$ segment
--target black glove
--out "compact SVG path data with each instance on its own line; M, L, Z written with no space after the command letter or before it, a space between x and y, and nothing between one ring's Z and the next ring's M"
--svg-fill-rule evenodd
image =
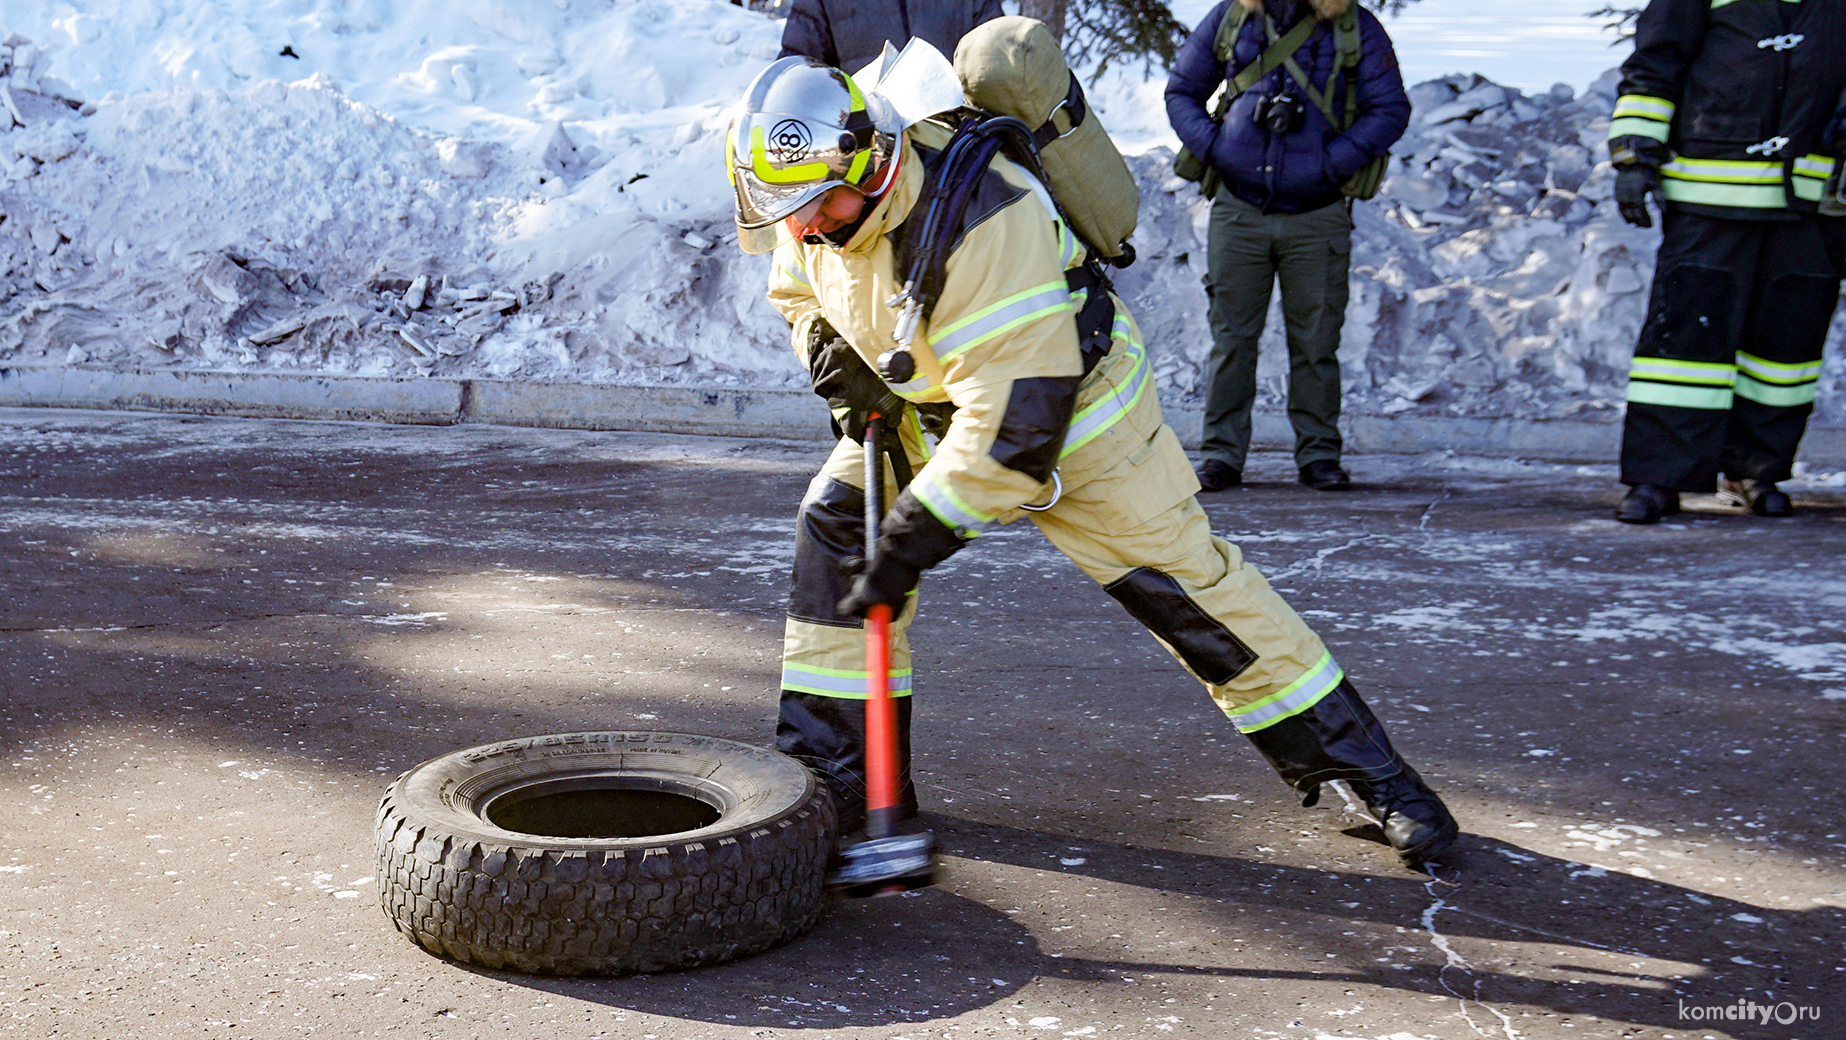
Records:
M1658 169L1638 165L1623 168L1618 172L1614 188L1614 196L1620 215L1627 223L1640 228L1651 228L1653 222L1647 204L1648 194L1655 194L1657 204L1661 184Z
M889 427L894 428L905 404L825 319L816 317L808 328L808 363L814 392L826 400L842 433L863 444L866 423L874 412L885 418Z
M894 616L901 612L909 594L916 586L922 572L938 564L966 544L966 540L935 517L910 491L902 492L884 520L872 559L857 571L850 591L838 604L839 613L847 616L866 617L872 606L882 604L890 607Z
M1657 205L1660 200L1661 181L1659 169L1670 157L1670 151L1664 143L1644 136L1630 135L1613 139L1610 143L1611 159L1617 170L1614 196L1621 217L1632 226L1649 229L1653 224L1646 197L1653 194Z
M886 605L894 618L903 610L909 595L919 581L921 570L898 558L881 551L869 567L863 557L854 556L842 561L842 570L855 576L849 592L837 605L839 612L847 616L866 617L874 605Z

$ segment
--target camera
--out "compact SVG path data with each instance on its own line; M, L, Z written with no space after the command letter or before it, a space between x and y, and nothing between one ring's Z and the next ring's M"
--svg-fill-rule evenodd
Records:
M1268 95L1258 98L1252 113L1253 122L1276 134L1284 134L1299 130L1305 122L1306 108L1303 100L1291 93Z

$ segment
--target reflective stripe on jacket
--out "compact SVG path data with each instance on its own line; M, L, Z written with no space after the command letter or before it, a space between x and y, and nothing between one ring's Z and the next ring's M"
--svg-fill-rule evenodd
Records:
M1835 0L1651 0L1637 22L1634 52L1623 66L1624 74L1608 137L1641 136L1668 143L1675 157L1662 168L1662 193L1668 200L1695 207L1710 216L1751 219L1775 218L1790 209L1813 213L1836 158L1823 153L1823 133L1846 81L1846 5Z
M912 484L916 497L946 524L966 536L1016 517L1019 506L1049 497L1048 485L997 460L992 451L1017 380L1076 377L1082 374L1073 296L1064 273L1082 262L1085 253L1030 176L1003 157L993 160L992 170L1024 191L967 230L951 252L939 301L910 346L918 375L894 390L911 402L955 404L949 429ZM891 232L903 223L920 194L924 175L915 145L940 150L950 139L947 128L927 122L907 130L905 154L894 185L845 247L789 241L774 251L768 299L794 325L792 343L804 365L807 324L821 314L875 370L878 356L895 347L896 314L889 302L899 289ZM1133 320L1118 299L1112 350L1081 383L1057 465L1063 487L1071 490L1108 469L1127 445L1143 445L1161 424L1148 358Z

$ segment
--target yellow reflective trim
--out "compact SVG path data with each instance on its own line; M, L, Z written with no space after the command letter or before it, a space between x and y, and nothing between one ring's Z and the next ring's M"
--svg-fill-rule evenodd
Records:
M1731 388L1699 387L1635 380L1630 380L1626 393L1626 400L1632 403L1647 404L1706 410L1729 410L1734 394Z
M1790 184L1794 194L1797 198L1807 201L1818 202L1825 196L1825 182L1806 177L1798 177Z
M1130 324L1125 316L1118 315L1111 335L1127 342L1132 362L1126 382L1073 416L1066 434L1066 441L1060 452L1060 458L1067 457L1111 428L1128 414L1142 398L1151 381L1151 367L1147 364L1144 347L1133 338Z
M1640 117L1622 117L1612 120L1608 133L1609 141L1624 136L1640 136L1664 142L1670 139L1670 124L1658 122Z
M1836 164L1833 158L1821 155L1810 155L1793 160L1793 173L1798 176L1810 177L1823 180L1831 176Z
M789 662L785 662L780 685L784 689L820 696L853 700L866 700L869 695L869 672L862 670L844 670ZM887 674L887 691L892 696L909 696L913 686L913 669L891 669Z
M1781 185L1783 178L1783 164L1752 161L1689 159L1679 157L1665 164L1661 170L1663 177L1678 180L1745 185Z
M911 492L938 520L965 539L975 537L983 529L994 521L995 517L982 513L970 506L945 484L938 473L927 472L911 484Z
M870 147L859 150L847 172L846 179L849 183L857 185L864 175L872 153Z
M1769 185L1751 185L1724 183L1704 183L1668 177L1662 181L1662 193L1668 200L1676 202L1741 208L1770 209L1784 208L1786 204L1785 188L1780 183Z
M731 186L735 189L737 181L734 142L734 133L726 133L725 138L725 165L728 179Z
M1760 381L1785 384L1817 380L1822 372L1822 362L1818 360L1808 363L1780 363L1767 360L1740 350L1736 355L1739 371Z
M1676 110L1675 103L1665 99L1641 95L1624 95L1618 99L1612 117L1635 117L1670 122Z
M1072 309L1068 283L1061 280L1038 286L1016 293L929 334L928 343L941 361L946 361L997 336L1035 320Z
M1758 403L1774 407L1795 407L1811 404L1817 399L1818 381L1810 381L1790 386L1780 386L1759 381L1746 374L1740 374L1735 391L1736 395Z
M764 129L760 126L752 126L751 143L752 170L757 177L767 183L778 184L801 184L826 179L829 170L825 163L811 163L779 170L768 165Z
M811 288L811 283L807 276L798 256L791 255L787 257L781 266L782 273L789 278L805 287Z
M1260 730L1308 710L1333 691L1344 678L1343 671L1333 660L1329 652L1324 654L1305 674L1279 691L1241 708L1227 711L1227 715L1240 732L1248 733Z
M1652 379L1658 381L1704 385L1730 386L1735 377L1736 366L1731 363L1718 363L1696 362L1638 356L1631 362L1630 377Z

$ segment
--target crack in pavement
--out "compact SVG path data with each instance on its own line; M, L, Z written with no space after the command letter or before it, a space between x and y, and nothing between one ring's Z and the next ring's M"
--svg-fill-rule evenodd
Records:
M1311 568L1317 579L1326 560L1333 555L1366 543L1379 536L1366 532L1343 544L1319 550L1309 557L1299 561L1268 576L1269 583L1273 585L1304 570ZM1367 521L1361 519L1361 530L1366 527ZM1311 584L1311 580L1302 585Z
M1443 881L1427 864L1425 868L1432 880L1423 885L1434 901L1421 915L1421 925L1431 938L1432 945L1446 956L1446 962L1438 972L1438 980L1444 988L1459 1001L1459 1015L1478 1036L1490 1036L1494 1035L1482 1029L1468 1012L1469 999L1499 1019L1505 1040L1519 1040L1520 1035L1513 1027L1509 1016L1486 1003L1481 997L1482 980L1473 974L1470 964L1454 950L1447 937L1435 929L1435 918L1442 910L1452 908L1445 898L1436 892L1436 884L1455 884ZM1448 984L1447 975L1451 968L1468 975L1472 983L1472 998L1464 995Z

